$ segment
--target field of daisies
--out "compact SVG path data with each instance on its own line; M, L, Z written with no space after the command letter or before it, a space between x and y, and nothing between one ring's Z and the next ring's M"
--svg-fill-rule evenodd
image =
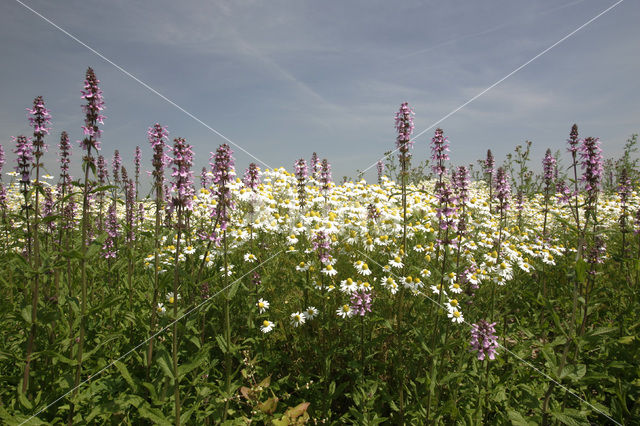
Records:
M378 163L375 183L358 178L334 183L328 159L297 160L290 168L235 170L233 149L220 145L202 170L196 169L190 144L158 123L146 131L153 158L142 159L140 146L123 157L100 143L104 103L98 80L90 67L81 93L84 121L82 141L72 146L69 134L50 135L52 114L38 96L25 114L33 134L19 135L0 148L0 327L0 418L3 424L364 424L633 424L640 416L640 315L638 311L640 271L640 196L635 134L628 140L622 158L605 159L598 138L580 136L576 124L570 129L564 152L547 151L541 165L530 161L530 142L520 145L499 165L490 152L474 165L455 167L443 129L434 131L429 159L412 158L413 110L404 102L395 116L397 138L385 160ZM82 175L70 177L71 150L82 151ZM141 182L145 170L151 170L151 192Z

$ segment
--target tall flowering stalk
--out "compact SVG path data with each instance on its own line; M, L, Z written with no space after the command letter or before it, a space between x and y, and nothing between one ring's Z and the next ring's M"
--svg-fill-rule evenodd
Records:
M554 181L554 171L556 168L556 160L553 156L550 149L547 150L543 159L543 169L544 191L544 212L543 235L543 239L547 239L547 221L549 209L548 207L550 198L550 196Z
M487 178L487 184L489 188L489 212L492 213L492 202L493 198L492 196L493 182L493 178L495 162L494 158L490 149L489 149L485 160L483 164L484 168L484 173Z
M301 158L294 163L294 172L297 182L297 191L300 208L302 211L306 203L306 190L307 170L307 166L305 160Z
M165 146L168 139L168 133L167 128L157 123L148 129L147 136L153 152L152 163L153 168L152 175L152 191L155 195L155 214L154 237L154 263L153 286L153 296L151 308L150 327L150 336L147 357L147 375L148 377L153 357L154 331L155 331L159 286L159 272L160 268L159 257L161 247L160 236L162 223L162 219L164 196L163 192L164 182L164 169L168 159L164 151Z
M259 175L260 169L255 163L251 163L248 168L245 172L244 176L243 181L246 187L254 191L257 189L261 181Z
M5 233L5 251L8 250L9 240L9 233L8 229L6 212L8 207L7 194L6 189L2 181L2 169L5 163L5 155L3 146L0 143L0 209L2 212L2 221Z
M106 185L109 174L104 156L98 154L97 163L97 173L98 185L102 187ZM100 191L97 195L98 199L98 210L99 214L98 219L98 230L101 231L103 230L103 213L105 193L104 191Z
M622 211L619 219L619 223L622 236L621 253L621 257L624 258L626 251L626 235L628 232L627 220L628 210L628 200L631 195L632 187L628 172L626 167L623 167L618 178L618 194L620 198L620 202Z
M193 197L194 193L193 182L193 173L191 170L193 159L193 154L190 146L183 137L174 139L172 163L172 175L173 180L171 189L172 195L170 203L170 207L176 214L177 241L176 244L173 287L173 294L178 296L180 276L179 267L179 262L181 247L181 241L184 224L184 215L193 208ZM173 359L173 366L175 382L174 394L175 400L175 421L178 426L180 425L180 413L181 405L180 401L179 382L180 380L178 368L178 337L177 322L174 322L173 327L172 355ZM178 318L178 304L177 300L173 304L173 311L174 319Z
M411 139L411 135L414 129L413 117L414 113L407 102L403 102L395 116L395 128L398 134L396 138L396 147L399 152L398 155L401 168L401 198L403 218L402 251L403 266L407 263L403 260L407 252L407 243L406 239L407 231L407 222L406 218L407 204L407 181L411 155L410 150L413 144ZM398 372L400 373L399 390L399 411L400 422L404 422L404 386L405 378L401 351L398 366ZM398 330L397 336L399 344L401 339L400 334L403 312L403 300L404 290L401 290L401 294L397 301L398 307L396 311L396 326Z
M319 170L320 170L320 161L318 157L316 152L313 152L310 162L309 166L311 170L311 175L313 179L317 179Z
M215 209L212 213L216 218L216 222L222 231L223 257L224 272L223 281L223 288L227 288L228 272L228 253L227 228L230 210L233 208L230 185L232 179L235 174L233 168L234 164L233 153L231 149L227 144L223 144L217 150L215 154L211 152L213 178L213 182L216 187L216 192L217 204ZM227 348L231 347L230 297L230 289L226 289L225 295L223 315L224 315L225 337ZM225 354L225 381L227 393L230 393L231 385L231 354L228 350ZM229 400L226 398L223 421L227 419Z
M324 196L326 205L328 198L328 193L331 187L331 167L327 159L323 159L321 165L319 180L321 187L320 189Z
M122 160L120 155L119 150L115 149L112 161L112 170L114 182L114 185L118 186L120 183L120 169L122 164Z
M472 324L471 339L470 343L471 345L471 351L477 351L477 359L483 361L487 356L490 360L494 360L497 353L498 343L495 327L496 323L494 322L490 323L485 320L480 320L478 323Z
M578 175L577 173L578 159L577 155L580 141L578 132L578 128L577 124L573 124L570 133L569 139L567 139L568 147L568 151L572 157L572 166L574 174L573 179L574 186L573 195L575 202L575 207L574 218L576 222L578 229L580 228L579 204L578 199L579 192L578 185Z
M105 118L102 114L104 103L101 90L98 86L99 82L92 68L88 68L81 98L86 99L86 105L82 106L85 116L85 124L83 128L84 137L80 144L85 153L83 159L84 182L83 187L83 200L81 234L81 258L80 262L81 276L81 306L80 333L78 341L77 366L74 387L74 397L77 393L82 371L82 362L85 330L86 322L85 318L87 302L87 259L89 218L89 197L91 188L89 173L95 166L94 152L97 153L100 149L100 138L102 131L98 126ZM69 414L69 420L73 420L73 406Z
M139 198L139 180L141 161L141 150L140 146L136 146L135 151L134 161L135 173L135 201L137 202Z
M103 257L108 260L109 259L115 259L117 254L116 241L118 237L118 234L120 227L118 223L116 211L116 200L113 200L108 209L107 214L106 230L107 236L103 244L102 251Z
M125 182L125 220L126 226L125 241L127 245L128 270L129 302L130 309L132 308L133 294L132 282L134 262L134 252L135 230L136 188L132 179Z
M384 163L381 161L383 160L379 160L376 165L377 170L378 184L381 185L382 183L382 179L384 168Z

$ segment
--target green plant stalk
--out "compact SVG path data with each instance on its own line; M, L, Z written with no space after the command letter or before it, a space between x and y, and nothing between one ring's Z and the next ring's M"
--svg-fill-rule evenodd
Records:
M26 393L29 386L29 378L32 354L34 350L35 342L35 337L37 330L37 313L39 292L40 276L39 270L40 266L39 231L39 206L40 184L39 178L40 166L40 158L42 154L39 145L35 153L36 168L36 176L34 185L35 191L35 207L33 223L33 259L31 259L32 266L35 271L35 275L32 282L32 299L31 326L27 344L25 365L22 392ZM27 221L27 227L30 225Z
M87 297L87 275L86 264L88 248L87 247L87 235L89 215L89 165L92 160L91 153L91 145L87 143L87 154L84 166L85 170L83 193L83 208L81 232L81 252L82 254L80 263L81 275L81 297L80 330L77 355L77 365L74 386L74 390L73 394L74 398L77 396L82 370L82 361L85 330L85 320ZM72 403L68 419L70 426L73 422L73 418L74 406Z
M149 378L151 363L152 365L153 353L154 336L156 318L158 294L159 290L159 275L158 271L159 267L159 261L160 241L159 237L160 233L161 223L163 191L162 184L158 182L155 184L156 194L156 204L154 236L154 258L153 295L150 322L150 335L152 336L149 341L147 356L146 377Z
M173 324L172 357L175 383L174 386L175 413L175 425L180 426L180 413L181 409L179 384L180 380L178 366L178 331L177 327L178 311L178 299L179 277L179 260L181 245L182 228L183 224L182 220L183 206L179 205L176 212L177 218L177 238L175 260L173 287L174 302L173 307L174 322Z
M405 277L406 249L406 230L407 226L406 213L407 207L406 202L407 196L406 192L407 180L407 165L408 159L404 158L400 161L401 165L402 180L401 184L402 196L403 226L403 233L402 237L403 253L402 252L403 266L402 268L403 278ZM402 424L404 421L404 389L405 381L404 366L403 351L399 349L399 360L397 368L400 373L399 384L399 419ZM398 305L396 323L397 348L400 348L402 343L402 336L401 327L403 316L404 288L401 288L398 300Z
M223 416L223 423L227 418L230 399L231 385L231 330L229 306L230 304L230 290L228 287L225 292L224 309L224 321L225 329L224 331L226 348L225 355L225 387L227 395L225 398L225 404ZM228 280L228 255L227 234L226 229L223 232L224 260L224 270L223 285L226 289Z

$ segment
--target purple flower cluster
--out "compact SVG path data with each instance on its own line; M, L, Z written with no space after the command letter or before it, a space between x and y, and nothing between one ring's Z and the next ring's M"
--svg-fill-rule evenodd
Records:
M312 238L312 245L313 249L316 253L320 259L321 263L325 264L329 259L330 242L328 234L323 231L318 231Z
M436 210L440 229L444 230L451 229L455 229L455 225L454 216L456 211L457 199L450 185L443 181L438 187L438 190L435 195L439 202L439 206ZM446 244L450 243L450 241L441 241L441 243Z
M135 187L133 182L130 178L128 181L125 181L125 207L126 205L125 215L127 230L125 237L127 242L131 242L135 240L134 218L135 214Z
M626 168L622 168L619 178L618 187L618 193L620 197L623 208L626 207L627 202L632 190L631 180L630 179Z
M464 204L469 198L469 172L466 166L460 166L456 171L452 171L452 182L453 188L456 194L459 204Z
M484 168L484 173L490 175L492 175L494 172L495 161L491 151L490 148L487 152L486 160L483 162Z
M174 138L173 155L171 160L173 172L171 176L173 177L172 188L173 195L170 201L170 209L180 208L188 210L192 209L194 191L193 184L193 173L191 169L193 158L193 154L191 149L191 145L187 144L185 138Z
M563 204L568 204L572 195L571 191L569 188L566 184L564 180L561 179L556 181L556 191L559 195L558 197L558 201Z
M86 99L87 104L82 106L85 116L85 125L82 126L85 137L81 142L81 148L86 149L90 160L91 147L98 151L100 150L100 142L98 139L101 135L103 131L98 128L98 124L104 124L104 117L101 112L104 110L104 102L102 96L102 90L98 87L99 81L96 77L92 68L88 68L85 81L84 88L81 92L82 94L81 98Z
M0 143L0 182L2 179L2 169L5 163L5 155L3 146Z
M154 179L154 184L158 190L162 190L164 182L164 167L169 163L170 159L164 152L164 148L167 140L168 140L168 133L167 128L157 123L148 129L147 133L148 139L151 145L153 153L152 164L154 168L152 175Z
M21 176L20 183L22 187L22 192L26 193L31 183L30 179L30 175L33 158L33 147L30 138L21 135L16 138L12 138L16 144L16 148L14 149L13 153L17 155L16 161L17 163L16 170Z
M471 339L470 343L472 347L471 351L478 351L478 360L484 360L487 354L490 360L494 360L497 353L496 350L498 346L497 338L495 335L495 322L489 323L485 320L481 320L476 324L472 324Z
M69 174L69 169L71 150L71 146L67 132L63 131L61 134L59 146L60 154L59 153L60 168L60 172L61 184L66 187L70 187L71 183L71 178Z
M414 129L413 117L414 113L412 109L409 107L407 101L401 104L399 111L395 114L395 127L398 133L396 140L396 147L400 152L398 155L401 163L406 164L409 160L411 156L409 152L414 142L411 139L411 135Z
M378 184L380 185L382 182L382 176L384 169L384 163L381 161L383 160L379 160L376 165L378 178Z
M554 174L556 167L556 159L552 154L550 149L547 150L543 159L543 176L545 184L545 192L548 192L551 188L554 178Z
M570 132L570 136L567 140L568 146L569 144L568 151L574 156L577 154L579 142L580 142L578 135L578 129L577 124L573 124L572 128Z
M206 167L203 167L201 171L200 177L201 185L202 188L209 188L210 185L212 180L208 172Z
M256 190L261 181L259 176L260 170L258 166L254 163L250 163L249 168L245 172L243 181L244 185L254 191Z
M55 214L53 192L50 186L44 189L44 202L42 208L42 213L43 219L49 218ZM56 221L50 220L46 223L45 228L46 232L51 234L55 231L56 227Z
M119 184L120 182L120 177L119 173L122 162L119 150L115 149L114 154L112 161L112 168L113 176L115 184Z
M313 179L317 179L317 173L319 172L320 168L320 161L316 153L317 152L313 152L310 162L310 166Z
M331 167L327 159L322 159L319 181L321 184L321 189L326 195L330 188L331 180Z
M583 172L581 180L584 183L587 194L587 208L594 208L598 190L600 186L603 171L602 154L598 138L588 137L582 141L580 148L581 165Z
M294 173L297 180L298 197L300 206L304 207L306 199L306 190L305 190L307 174L307 168L306 161L301 158L294 163Z
M368 219L375 221L375 220L379 219L380 215L379 211L373 203L369 203L367 207L367 215Z
M225 230L229 219L229 210L234 208L231 191L229 185L235 175L234 168L234 160L232 156L233 152L227 144L221 144L215 153L211 152L210 164L212 168L213 178L213 182L216 186L215 194L217 198L217 204L215 208L212 212L212 216L216 217L220 226L221 230Z
M595 235L594 239L590 249L588 252L586 261L590 264L600 264L604 263L604 258L606 254L606 243L601 235ZM595 274L596 270L590 270L588 273Z
M103 243L102 252L104 258L107 259L116 257L116 253L115 242L118 236L119 226L117 219L116 210L116 204L115 202L110 205L108 210L106 227L107 237Z
M432 167L433 172L440 178L445 175L446 171L445 162L449 160L449 157L447 153L449 150L449 146L448 139L443 136L443 131L441 128L437 128L431 142L432 160L434 164Z
M28 119L31 125L34 129L34 137L33 142L34 154L36 162L39 162L39 158L46 149L46 145L44 143L44 136L49 134L51 121L50 111L45 108L43 97L38 95L34 100L32 109L26 109L30 115Z
M357 315L364 316L366 313L371 312L372 297L371 293L364 290L357 290L351 294L350 302L351 304L351 308L356 316Z
M508 181L508 177L504 169L501 166L497 171L495 179L496 197L499 202L497 209L499 212L504 213L509 207L509 198L511 194L511 190L510 185Z

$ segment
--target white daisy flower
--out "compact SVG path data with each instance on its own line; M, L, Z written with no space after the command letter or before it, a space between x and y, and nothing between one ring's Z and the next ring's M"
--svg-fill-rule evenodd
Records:
M301 312L295 312L291 314L291 324L295 327L297 327L305 323L305 315Z
M195 248L192 246L188 246L184 249L184 253L187 254L193 254L195 252Z
M314 307L312 306L308 306L310 307L307 307L303 314L307 320L311 320L317 316L319 311Z
M350 294L355 291L356 291L358 287L357 283L352 280L354 279L349 278L348 279L341 281L340 289L343 293Z
M391 267L398 268L402 268L403 266L402 260L400 256L395 256L395 257L390 260L389 259L389 264Z
M256 256L250 253L246 253L244 256L244 261L249 263L253 263L254 262L257 260Z
M288 244L294 245L295 244L299 241L298 240L295 234L292 234L287 237Z
M164 315L166 312L166 308L163 303L158 303L157 308L156 308L159 315Z
M459 284L454 282L449 286L449 290L454 293L462 293L463 290Z
M343 318L350 317L354 314L351 308L348 304L344 304L344 305L336 310L336 314L341 317Z
M450 319L451 317L452 322L456 323L462 323L464 320L462 313L456 309L449 311L448 316Z
M459 308L459 303L457 299L450 299L449 301L445 303L445 305L448 311L450 312L454 310L458 310Z
M334 269L332 265L328 264L330 265L325 265L327 266L320 271L326 275L331 276L337 275L335 274L339 273Z
M267 333L271 331L275 326L275 323L268 320L264 320L260 329L263 333Z
M173 292L169 292L166 296L166 299L169 304L173 304L176 300L181 300L181 295L177 293L177 297L174 297L174 293Z
M258 307L259 311L260 314L264 313L267 309L268 310L270 305L268 301L261 298L260 298L256 305Z

